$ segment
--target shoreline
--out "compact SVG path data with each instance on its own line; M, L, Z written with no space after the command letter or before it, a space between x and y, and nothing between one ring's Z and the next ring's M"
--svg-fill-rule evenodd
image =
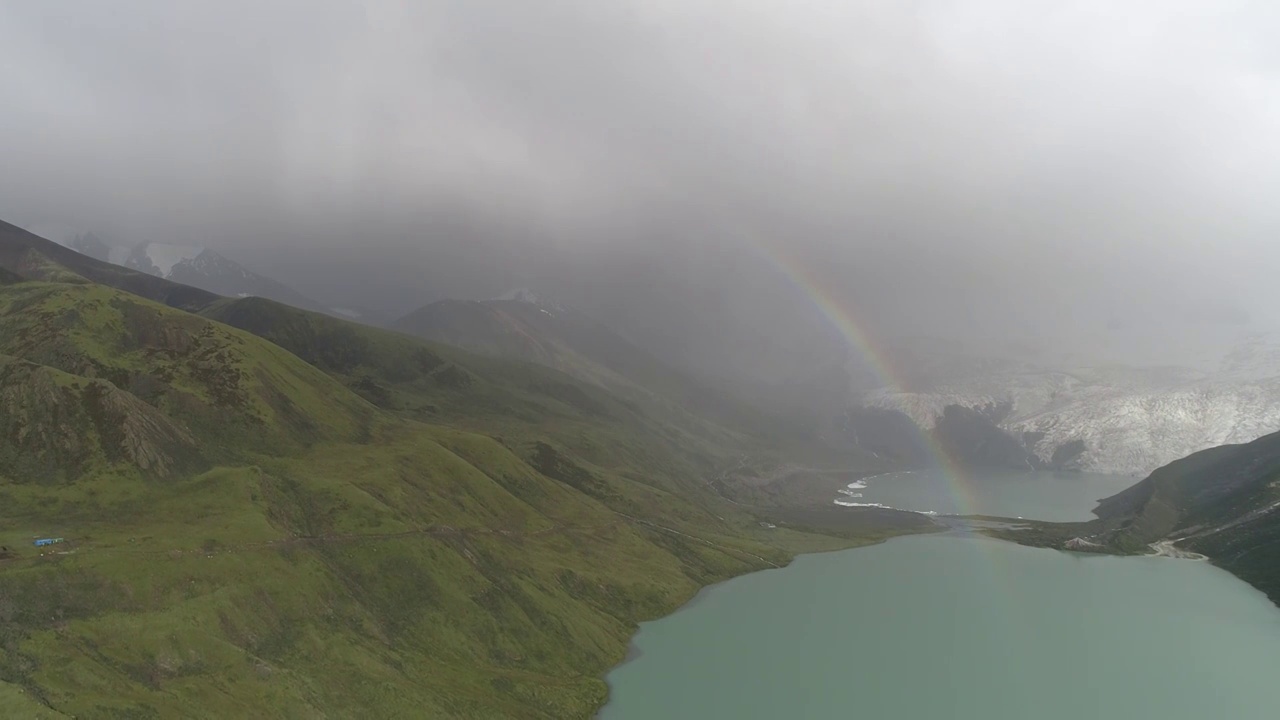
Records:
M608 668L600 678L607 688L604 701L589 717L593 720L602 720L602 714L612 700L613 690L608 678L613 672L627 664L642 657L644 653L636 644L636 639L645 624L660 621L673 615L693 607L698 603L704 601L711 592L742 578L760 573L784 571L802 556L819 555L854 551L883 544L899 538L920 535L948 534L949 527L939 523L936 530L928 532L905 532L889 537L870 539L845 547L795 553L783 564L776 567L758 569L741 573L698 588L688 599L670 612L657 617L639 622L629 638L626 649L621 660Z
M590 717L594 720L603 720L605 712L614 698L614 688L608 677L627 664L643 657L644 651L636 644L645 624L660 621L677 613L694 607L711 593L733 581L766 570L781 570L791 567L797 558L806 555L822 555L876 546L901 537L924 534L935 534L941 537L966 537L1001 541L1034 549L1052 550L1067 555L1086 557L1108 556L1113 557L1157 557L1204 562L1216 566L1211 557L1202 554L1180 549L1175 546L1182 539L1162 540L1151 544L1146 553L1124 553L1113 550L1101 552L1077 551L1062 547L1017 540L1018 531L1032 530L1037 526L1058 526L1085 525L1098 522L1098 518L1074 521L1039 521L1033 519L978 515L943 514L900 509L877 503L850 503L845 498L859 497L871 480L915 471L907 470L879 473L861 477L836 490L841 496L833 501L835 505L843 507L886 510L924 516L933 522L934 530L922 532L904 532L891 536L857 542L846 547L795 553L780 567L745 572L699 588L688 600L666 614L638 623L627 644L627 648L621 660L607 669L601 677L606 689L604 700ZM1234 572L1224 570L1227 574L1266 596L1260 588ZM1280 607L1280 603L1272 601L1273 606Z

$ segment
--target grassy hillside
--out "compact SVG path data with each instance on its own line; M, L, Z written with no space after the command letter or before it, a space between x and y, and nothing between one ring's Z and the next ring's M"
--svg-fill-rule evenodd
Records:
M432 303L398 320L393 327L399 331L432 342L459 347L492 357L524 361L555 369L590 385L596 385L675 419L682 414L688 419L706 420L791 444L802 442L815 445L812 429L783 416L776 407L753 408L732 394L695 379L671 367L604 324L572 309L511 300L475 301L446 300Z
M517 301L473 301L445 300L428 305L395 322L395 329L423 338L497 356L522 359L559 369L586 381L607 386L628 386L649 389L691 390L693 385L645 351L606 327L578 313L562 308Z
M720 499L705 483L706 473L740 454L753 439L698 417L669 415L546 368L487 359L263 301L227 301L186 292L179 286L114 275L12 231L0 238L0 441L0 707L25 717L134 718L233 717L589 717L606 696L601 674L621 659L636 622L670 612L708 582L785 563L793 552L841 547L923 527L911 517L873 523L845 540L760 525L759 518ZM47 548L32 545L41 536L65 539Z
M1266 593L1275 602L1280 605L1280 432L1244 445L1222 446L1197 453L1161 468L1126 491L1102 501L1096 512L1098 519L1087 523L1030 523L1030 529L992 533L1023 544L1111 553L1134 554L1151 552L1152 544L1163 543L1165 553L1198 553ZM1079 538L1089 545L1078 546Z
M249 334L105 286L88 283L25 282L0 288L0 352L74 375L101 380L184 424L196 433L243 445L277 448L284 444L304 446L310 443L353 438L368 431L375 418L375 408L348 393L333 379L282 350Z
M1160 469L1134 488L1102 503L1098 513L1108 521L1121 523L1114 535L1115 545L1130 551L1159 540L1178 540L1177 547L1209 556L1213 562L1266 592L1271 599L1280 605L1280 511L1280 434L1273 434L1245 445L1220 447L1199 453Z
M268 339L327 372L372 403L403 416L425 422L469 429L499 438L529 460L546 454L537 443L547 443L601 470L669 490L702 493L702 480L747 454L764 455L783 451L778 445L763 444L742 425L708 419L663 396L651 394L641 396L609 390L540 365L476 355L458 349L293 308L258 298L219 301L202 314Z
M649 533L530 469L496 443L474 436L417 428L371 445L336 444L292 459L263 459L256 465L217 467L186 480L158 486L124 470L64 488L5 484L5 544L19 552L0 572L0 609L7 621L3 679L61 711L81 717L114 717L119 710L143 717L307 716L350 717L373 711L380 717L582 717L604 697L598 674L618 659L635 620L669 612L701 584L766 565L750 551L782 559L775 549L727 540L724 551L674 535ZM68 537L54 556L26 546L35 534Z

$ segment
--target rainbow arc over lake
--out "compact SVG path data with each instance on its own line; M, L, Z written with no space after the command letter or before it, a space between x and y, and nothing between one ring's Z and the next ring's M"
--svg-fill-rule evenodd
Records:
M807 265L782 247L758 241L748 244L799 293L810 301L824 319L842 338L849 350L861 358L877 377L882 386L896 392L909 393L907 382L895 371L892 360L864 323L840 300L832 287ZM924 442L933 461L943 474L948 488L961 515L981 514L965 474L949 454L929 432L923 432Z

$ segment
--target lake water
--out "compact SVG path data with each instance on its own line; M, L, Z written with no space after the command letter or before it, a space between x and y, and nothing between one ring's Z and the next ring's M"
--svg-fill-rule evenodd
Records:
M1050 521L1089 520L1097 501L1117 493L1136 483L1138 478L1082 473L1040 472L976 472L948 473L932 470L886 474L851 483L836 500L843 504L877 504L899 509L944 514L986 514L1012 518L1025 517Z
M756 573L710 588L680 612L642 627L634 642L639 655L608 675L613 697L601 716L604 720L834 718L940 718L996 720L1112 718L1259 720L1280 717L1280 612L1258 591L1206 563L1150 557L1128 558L1076 555L1021 546L970 535L902 537L871 548L801 557L785 569ZM1029 492L1016 512L1029 517L1051 515ZM1087 507L1053 508L1067 519L1087 517ZM966 504L982 506L987 493L973 489ZM1047 503L1060 489L1045 484Z

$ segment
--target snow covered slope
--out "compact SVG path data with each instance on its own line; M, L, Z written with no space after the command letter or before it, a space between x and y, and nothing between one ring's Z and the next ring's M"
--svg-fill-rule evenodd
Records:
M1009 404L1000 422L1002 428L1023 441L1042 459L1049 460L1057 449L1074 442L1084 442L1084 451L1076 462L1081 469L1094 472L1143 475L1178 458L1213 446L1248 442L1280 428L1280 346L1254 345L1229 355L1221 372L1207 373L1179 368L1143 368L1109 367L1059 371L1007 364L985 365L986 372L963 377L936 378L911 392L883 388L864 397L863 405L901 411L923 428L932 428L946 406L955 405L976 409Z
M1068 441L1083 440L1086 448L1082 466L1092 471L1144 475L1174 460L1210 447L1248 442L1280 429L1280 378L1241 384L1209 381L1160 391L1107 388L1084 388L1071 401L1035 415L1018 417L1006 423L1008 430L1045 434L1033 449L1042 457Z
M131 268L169 279L178 263L190 263L206 252L198 246L185 246L160 243L146 243L135 247L126 260L125 266Z

